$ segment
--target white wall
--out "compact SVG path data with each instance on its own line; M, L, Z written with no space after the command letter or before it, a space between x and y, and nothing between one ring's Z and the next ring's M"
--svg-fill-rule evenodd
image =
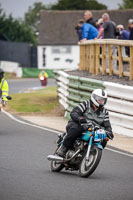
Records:
M0 67L5 71L3 72L16 73L17 78L18 77L22 77L22 69L23 68L19 67L19 63L6 61L1 61L0 63Z
M38 68L42 68L59 69L73 69L78 68L79 60L79 46L77 45L72 45L74 46L69 45L63 46L64 45L60 46L57 45L53 46L38 46Z

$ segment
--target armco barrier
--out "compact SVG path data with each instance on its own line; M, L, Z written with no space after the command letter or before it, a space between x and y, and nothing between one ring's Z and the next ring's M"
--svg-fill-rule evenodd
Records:
M94 89L99 88L105 88L108 94L108 99L107 104L106 106L109 111L111 123L112 124L113 132L116 133L126 135L132 137L133 137L133 87L129 86L124 86L124 85L107 82L103 82L98 80L85 78L76 76L72 76L62 71L57 71L56 74L56 79L58 87L58 92L59 102L62 104L66 111L65 113L65 117L70 117L70 113L75 106L79 103L86 99L90 98L91 93Z

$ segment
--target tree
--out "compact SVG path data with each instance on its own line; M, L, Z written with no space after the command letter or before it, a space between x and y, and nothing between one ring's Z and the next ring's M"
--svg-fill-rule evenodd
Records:
M25 24L26 24L32 28L35 33L38 29L38 25L40 21L40 11L42 10L46 10L45 4L44 6L41 2L37 2L39 3L34 3L32 8L31 5L28 10L29 11L25 13L24 20Z
M25 22L21 22L18 20L13 18L12 15L9 15L7 18L6 16L3 12L3 11L0 6L0 39L12 41L19 42L29 42L35 44L37 43L37 40L35 35L31 28L24 23Z
M55 4L52 6L51 7L52 10L87 10L85 9L94 10L98 10L107 9L107 6L103 4L97 2L97 0L72 0L74 1L70 0L58 0L57 4Z
M129 9L133 8L133 0L123 0L123 3L121 4L119 4L119 9Z

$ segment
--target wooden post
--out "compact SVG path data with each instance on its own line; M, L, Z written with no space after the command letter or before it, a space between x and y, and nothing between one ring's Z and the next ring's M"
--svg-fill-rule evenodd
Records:
M90 45L87 45L86 48L86 70L89 71L90 63Z
M133 46L130 46L130 80L133 80Z
M100 45L98 44L96 44L96 59L95 57L96 61L96 75L98 75L100 71Z
M109 66L109 75L111 75L111 77L113 73L112 64L112 45L108 45L108 52Z
M123 77L123 67L122 54L122 49L121 48L123 47L119 46L118 47L118 52L119 66L119 77Z
M80 70L84 70L85 66L85 45L80 45L80 68L79 66Z
M106 45L104 43L102 46L102 74L103 76L106 72L106 51L105 53L106 49Z
M82 69L82 46L80 44L80 58L79 71L83 70Z
M94 74L95 73L95 69L94 65L95 61L94 63L95 55L94 57L95 52L94 54L95 49L94 44L92 45L90 45L90 73Z

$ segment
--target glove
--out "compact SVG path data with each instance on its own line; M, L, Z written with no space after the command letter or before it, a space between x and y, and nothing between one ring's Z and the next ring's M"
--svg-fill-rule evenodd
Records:
M2 101L2 105L5 107L7 104L7 102L3 100Z
M94 129L95 131L101 128L99 127L101 126L96 125L95 125Z
M114 137L113 132L111 131L107 133L109 134L108 135L110 139L113 139Z
M87 121L84 117L79 117L79 124L83 124L88 122Z

